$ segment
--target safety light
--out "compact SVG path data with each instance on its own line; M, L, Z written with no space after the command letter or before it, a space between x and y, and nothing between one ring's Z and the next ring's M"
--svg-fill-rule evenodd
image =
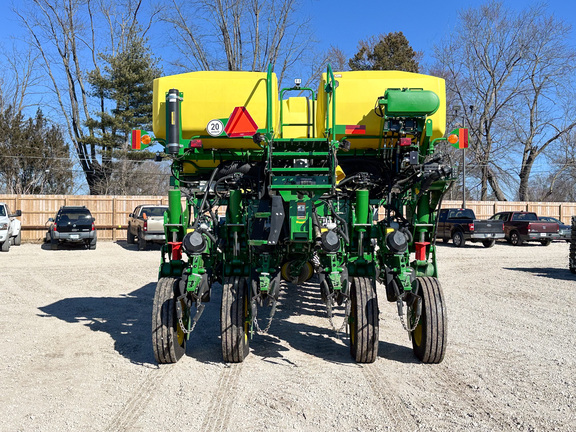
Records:
M191 139L190 142L189 147L192 148L202 148L202 141L199 139Z
M458 135L454 134L450 134L447 139L450 144L456 144L459 140L459 139Z
M400 146L410 146L411 144L411 139L409 138L400 138Z

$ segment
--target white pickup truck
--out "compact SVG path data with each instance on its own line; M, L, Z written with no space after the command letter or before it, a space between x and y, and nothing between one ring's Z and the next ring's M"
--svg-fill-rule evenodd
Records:
M168 206L154 205L141 205L136 207L133 212L129 215L127 233L127 242L132 245L137 241L139 250L146 250L148 242L164 242L165 238L164 229L164 213L168 210Z
M12 243L18 247L21 243L21 222L16 218L21 216L21 211L17 209L16 213L12 214L7 204L5 203L0 203L0 248L2 252L8 252L12 241Z

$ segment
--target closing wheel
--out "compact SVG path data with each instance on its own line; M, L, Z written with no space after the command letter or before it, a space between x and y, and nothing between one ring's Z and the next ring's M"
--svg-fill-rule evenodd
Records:
M152 341L155 358L159 364L175 363L182 357L185 352L186 346L186 336L179 325L176 312L176 300L177 296L179 279L171 277L165 277L158 280L153 304L152 325Z
M351 290L351 306L349 320L350 348L351 355L359 363L371 363L375 361L377 356L379 339L379 320L378 301L374 282L371 278L363 277L356 277L352 279Z
M311 278L314 274L314 270L312 265L310 262L306 262L302 267L300 273L295 281L293 279L291 276L291 268L293 264L293 261L288 261L282 265L281 270L281 274L283 279L289 282L295 283L299 285L305 282Z
M230 363L238 363L243 361L249 352L250 307L250 301L247 280L242 277L235 276L224 278L221 308L221 336L223 360Z
M422 310L419 322L412 333L412 340L413 350L416 356L424 363L440 363L443 359L445 354L447 335L447 325L446 310L444 302L442 290L439 282L436 278L430 277L418 277L420 288L419 294L422 298ZM410 325L413 326L416 318L416 311L411 309L410 312Z

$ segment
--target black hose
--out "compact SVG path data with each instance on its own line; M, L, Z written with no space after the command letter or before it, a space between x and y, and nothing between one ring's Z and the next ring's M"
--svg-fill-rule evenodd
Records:
M199 206L198 217L194 222L193 229L196 230L199 222L200 216L202 214L210 188L210 186L215 176L219 170L218 166L213 171L211 176L206 185L204 194L200 207Z

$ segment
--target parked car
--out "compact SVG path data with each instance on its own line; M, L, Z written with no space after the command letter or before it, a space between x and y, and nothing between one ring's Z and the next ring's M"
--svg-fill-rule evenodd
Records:
M17 210L13 215L6 203L0 203L0 250L3 252L8 252L12 243L13 244L18 247L21 243L21 222L16 218L21 216L21 211Z
M556 218L548 216L540 216L537 218L541 221L545 222L558 223L559 227L559 240L569 242L571 238L571 226L563 223L563 222Z
M148 247L148 242L165 242L164 221L164 213L168 210L168 206L162 205L155 205L147 204L137 206L129 216L127 231L127 242L132 245L137 241L139 250L144 250Z
M505 235L504 232L503 223L486 220L477 220L473 210L469 209L460 209L451 208L440 210L437 232L437 237L447 242L451 239L455 247L460 247L464 245L466 241L478 242L482 242L483 246L489 248L495 244L496 239L503 239Z
M96 249L97 239L97 233L94 219L90 211L84 206L62 206L59 210L55 218L49 218L47 223L48 225L48 230L46 234L46 242L50 242L52 250L57 250L60 243L82 243L92 250Z
M517 246L521 245L525 242L536 241L545 246L549 245L551 241L559 238L559 226L557 223L543 222L539 221L535 212L511 211L504 212L500 212L491 217L490 220L501 221L504 223L505 238L513 245Z

